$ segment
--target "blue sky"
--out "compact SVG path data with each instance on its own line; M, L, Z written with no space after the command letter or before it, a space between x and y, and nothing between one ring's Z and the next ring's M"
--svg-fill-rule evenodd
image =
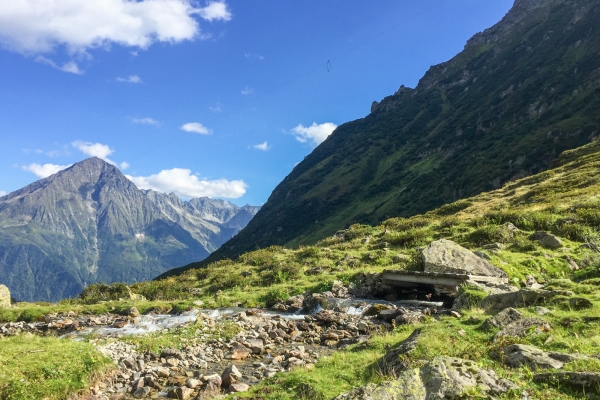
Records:
M460 51L469 37L499 21L512 5L512 0L428 0L412 1L390 0L360 1L349 0L303 1L265 0L261 1L119 0L17 0L0 3L0 195L8 193L94 154L115 164L140 187L175 193L184 198L206 196L224 198L240 205L264 203L277 184L339 124L367 116L371 103L395 92L401 84L414 87L429 67L447 60Z

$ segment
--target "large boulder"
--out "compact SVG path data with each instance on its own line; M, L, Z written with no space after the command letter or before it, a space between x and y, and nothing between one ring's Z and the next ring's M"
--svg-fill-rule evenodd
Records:
M514 344L504 348L504 363L510 367L516 368L522 366L526 366L532 369L559 369L563 367L564 363L557 359L553 358L551 353L548 353L534 346L521 344Z
M499 378L494 371L481 368L473 361L449 357L437 357L421 368L410 369L401 373L397 380L382 383L378 385L371 384L367 386L336 397L336 400L422 400L467 398L474 389L489 395L496 395L504 393L511 389L519 388L508 380Z
M551 326L544 320L540 318L524 318L515 321L509 324L502 330L497 333L494 337L494 341L496 341L508 337L525 337L531 334L540 334L551 330Z
M507 308L494 316L489 318L482 324L481 328L486 331L490 331L496 329L502 329L511 323L523 318L523 314L517 310L513 308Z
M515 308L522 307L527 307L544 303L549 299L557 295L556 292L538 289L533 289L525 288L516 292L502 293L491 295L479 302L478 307L490 312L496 312L511 307Z
M9 289L4 285L0 285L0 308L7 308L11 307L11 297Z
M485 260L479 257L469 250L452 241L445 239L440 239L429 244L422 252L422 258L425 272L449 273L488 276L502 278L506 278L507 274L502 270Z
M545 247L552 249L557 249L563 247L562 241L556 236L546 232L542 231L537 231L529 237L532 241L533 240L537 241Z

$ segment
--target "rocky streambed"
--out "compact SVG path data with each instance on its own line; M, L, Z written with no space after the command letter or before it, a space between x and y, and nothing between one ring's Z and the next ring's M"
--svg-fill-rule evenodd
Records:
M127 317L112 314L100 315L78 315L73 312L48 315L43 322L28 323L22 322L0 324L0 335L14 335L24 333L61 336L66 339L81 340L86 338L118 366L114 372L90 388L90 393L82 398L107 400L139 398L211 398L227 393L247 391L250 386L281 371L287 371L297 366L308 366L315 363L320 357L352 344L368 341L372 334L391 330L395 325L419 322L427 316L439 316L451 312L441 307L443 303L411 301L394 302L337 297L327 293L301 300L306 306L293 313L283 311L281 305L276 305L274 310L230 308L215 310L192 310L176 315L161 314L140 315L136 308L132 308ZM163 335L177 335L176 329L186 327L192 333L180 338L178 348L163 348L158 352L141 351L126 340L131 335L141 335L159 332ZM286 303L298 302L297 297ZM305 309L310 314L300 314Z

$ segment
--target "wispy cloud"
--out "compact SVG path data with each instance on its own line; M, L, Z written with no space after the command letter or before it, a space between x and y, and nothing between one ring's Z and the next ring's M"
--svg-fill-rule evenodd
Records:
M216 113L222 112L221 104L219 103L218 103L214 106L209 106L209 110Z
M244 195L248 186L243 180L232 180L222 179L214 180L200 179L188 169L179 168L167 169L156 174L144 177L140 176L136 177L127 175L128 178L135 183L138 188L143 189L149 189L165 193L173 193L185 198L211 197L238 198Z
M64 72L81 75L86 71L81 70L78 66L74 61L70 61L61 65L56 64L53 60L40 55L38 55L35 59L36 62L47 65Z
M143 83L142 79L137 75L130 75L130 76L125 78L119 77L118 77L115 79L119 82L128 83L132 83L136 84L139 83Z
M41 149L31 149L23 148L22 151L26 154L43 154L51 158L71 154L66 149L60 150L50 150L46 151Z
M191 132L200 134L205 135L209 135L213 132L200 123L196 122L191 122L183 124L183 125L179 128L187 132Z
M133 117L132 122L139 124L152 125L158 125L161 123L160 122L152 118L146 117L144 118L134 118Z
M5 191L0 190L0 197L6 196L7 194L7 192Z
M22 166L22 169L33 173L40 178L45 178L67 168L71 166L71 164L67 165L45 164L41 165L36 163L33 163L28 165Z
M269 145L267 141L264 142L260 144L253 145L253 148L263 151L268 151L272 146Z
M105 0L101 1L79 0L46 1L34 0L20 0L18 1L3 1L0 10L0 44L5 48L25 54L45 53L50 52L61 46L65 46L70 53L81 53L91 48L109 48L111 43L144 49L156 42L174 43L203 37L196 16L208 21L229 21L233 16L224 0L211 1L204 7L195 7L192 0L157 0L151 1Z
M129 168L130 166L130 164L126 162L121 162L119 165L121 170L125 170Z
M310 141L314 146L318 145L324 141L337 127L335 123L327 122L322 124L318 124L315 122L310 126L306 127L300 124L291 130L294 135L299 142L305 143Z
M259 54L251 53L246 53L244 54L245 58L249 59L254 58L252 59L257 59L261 61L265 59L265 57Z
M246 86L241 92L242 95L248 95L254 92L254 89L248 86Z

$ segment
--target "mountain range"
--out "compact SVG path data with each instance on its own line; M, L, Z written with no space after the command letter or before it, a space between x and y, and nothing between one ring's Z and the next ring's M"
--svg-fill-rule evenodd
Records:
M450 60L430 68L415 88L401 87L392 95L372 104L370 112L366 117L341 125L278 185L258 214L241 233L232 238L202 263L190 265L170 272L175 273L225 258L233 259L245 252L274 245L293 247L314 243L354 223L375 224L389 217L419 214L456 200L501 187L505 183L548 169L561 152L587 144L598 136L600 124L600 15L600 4L594 0L516 0L513 7L500 22L470 39L462 52Z
M226 201L207 198L200 198L183 201L174 194L164 194L149 190L140 190L114 166L98 158L89 158L53 175L0 198L0 282L9 287L14 298L25 301L41 300L52 301L75 296L89 283L122 281L129 283L150 279L169 269L204 258L244 227L258 211L259 207L248 206L240 207Z

